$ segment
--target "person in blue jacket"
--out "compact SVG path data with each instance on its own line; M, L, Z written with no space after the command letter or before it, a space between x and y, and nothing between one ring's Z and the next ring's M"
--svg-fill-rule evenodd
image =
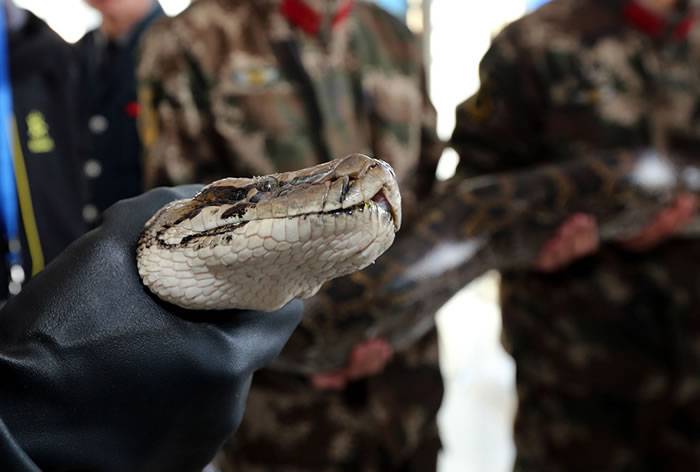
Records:
M3 15L7 20L1 30L6 47L0 55L4 73L5 108L2 120L3 151L0 155L1 174L0 189L0 253L5 261L0 266L0 305L13 293L17 293L24 282L40 271L68 245L87 229L81 215L86 192L81 174L82 158L79 150L78 111L74 105L78 92L78 64L69 46L41 20L29 12L18 8L9 0L0 2Z

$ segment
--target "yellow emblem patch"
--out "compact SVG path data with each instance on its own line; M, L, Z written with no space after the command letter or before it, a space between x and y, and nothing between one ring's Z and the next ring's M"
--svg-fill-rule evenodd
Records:
M29 112L26 118L26 122L28 138L27 145L28 150L32 153L37 154L49 153L55 149L55 143L49 133L49 127L42 112L36 110Z
M273 67L252 67L246 70L241 70L234 72L234 81L241 86L258 88L267 86L279 80L280 76L279 70Z

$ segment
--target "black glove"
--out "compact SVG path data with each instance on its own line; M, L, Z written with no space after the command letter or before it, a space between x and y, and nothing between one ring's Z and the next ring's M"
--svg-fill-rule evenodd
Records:
M0 312L0 470L33 470L32 461L43 470L155 471L199 471L209 462L225 439L240 424L252 373L275 358L301 319L302 302L293 302L277 313L243 312L190 312L159 301L141 283L135 264L135 245L144 223L156 210L169 201L194 195L195 186L175 189L158 189L140 197L121 202L107 211L103 225L74 243Z

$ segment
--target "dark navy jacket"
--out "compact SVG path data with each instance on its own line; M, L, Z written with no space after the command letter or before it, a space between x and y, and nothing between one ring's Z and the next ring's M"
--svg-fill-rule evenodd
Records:
M141 147L137 129L138 105L135 72L137 52L140 40L147 28L164 13L156 2L152 11L122 40L110 43L98 29L87 33L76 45L80 57L83 97L81 101L84 117L84 130L89 138L85 141L91 146L87 149L84 172L88 182L90 204L85 215L90 223L96 223L101 213L118 200L135 196L143 192Z
M24 269L27 278L40 270L71 242L87 229L82 216L85 192L82 182L82 159L78 150L78 117L75 105L78 88L78 70L76 58L68 45L43 22L32 14L27 13L27 20L20 30L11 33L9 37L9 56L15 124L11 139L17 170L17 192L20 205ZM8 273L4 264L0 264L0 301L7 297ZM0 237L0 252L5 253L7 248L5 237Z

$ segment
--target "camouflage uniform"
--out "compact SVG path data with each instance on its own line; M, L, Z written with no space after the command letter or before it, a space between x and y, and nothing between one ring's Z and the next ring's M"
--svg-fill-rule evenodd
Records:
M606 245L596 254L550 276L533 272L504 274L501 290L504 344L516 361L519 408L514 429L517 449L516 471L621 471L700 470L700 279L698 275L699 242L674 239L645 254L628 252L615 245ZM461 155L460 172L466 175L515 169L547 161L566 160L603 148L653 146L686 152L700 152L700 28L685 20L673 28L655 28L657 19L636 4L607 0L556 0L509 26L496 38L481 64L482 85L478 93L458 108L458 123L451 142Z
M391 163L398 174L407 211L412 207L413 195L429 188L441 147L435 133L435 113L426 96L419 43L402 23L371 3L357 2L346 21L340 22L326 43L293 27L280 12L280 0L199 0L177 17L154 26L144 43L139 71L142 106L142 132L147 150L145 165L147 186L212 180L228 176L250 176L297 169L355 152L375 155ZM354 382L342 392L316 392L305 377L274 371L259 372L251 390L246 417L233 442L225 447L226 470L434 470L439 443L435 418L442 397L442 381L437 358L437 339L434 330L413 348L396 356L382 375Z

